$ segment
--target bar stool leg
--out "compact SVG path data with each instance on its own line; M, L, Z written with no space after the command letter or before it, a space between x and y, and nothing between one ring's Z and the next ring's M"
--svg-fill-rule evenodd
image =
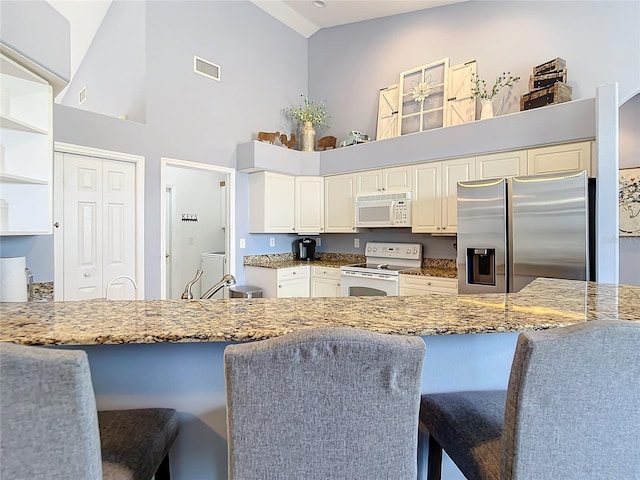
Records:
M431 435L429 435L428 452L427 480L441 480L442 454L442 448L435 438Z
M163 459L154 476L154 480L170 480L170 469L169 454L167 453Z

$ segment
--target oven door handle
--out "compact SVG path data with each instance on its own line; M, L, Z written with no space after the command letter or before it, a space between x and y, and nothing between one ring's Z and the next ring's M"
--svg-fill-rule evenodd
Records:
M364 274L360 272L356 272L342 271L341 274L347 277L368 279L381 280L395 282L399 280L399 277L396 275L389 275L374 273L368 274Z

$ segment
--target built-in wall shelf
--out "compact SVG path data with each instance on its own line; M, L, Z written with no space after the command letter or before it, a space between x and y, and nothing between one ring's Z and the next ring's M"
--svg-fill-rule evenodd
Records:
M47 185L49 182L46 180L39 179L9 174L4 173L0 173L0 182L5 183L29 184L34 185Z
M477 155L507 151L586 140L593 140L596 136L596 98L588 98L500 116L493 118L403 135L397 137L318 152L302 152L256 141L238 145L237 166L238 170L251 172L269 170L294 175L328 175Z
M48 131L37 127L33 125L20 121L20 120L2 115L0 115L0 127L15 130L31 133L35 133L40 134L47 135Z

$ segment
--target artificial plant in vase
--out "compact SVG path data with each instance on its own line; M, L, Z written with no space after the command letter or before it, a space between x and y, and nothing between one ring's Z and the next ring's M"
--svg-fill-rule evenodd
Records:
M303 102L302 106L294 107L290 107L287 112L291 118L301 123L301 151L315 151L315 131L314 127L324 126L328 126L327 121L329 117L326 110L326 105L325 101L318 103L311 101L308 97L301 95Z
M489 90L487 87L487 82L475 74L472 75L471 80L472 84L471 93L474 97L479 98L482 106L480 119L490 118L493 117L493 107L492 102L500 90L501 90L505 87L510 87L521 79L519 76L512 76L510 72L504 72L497 77L495 82Z

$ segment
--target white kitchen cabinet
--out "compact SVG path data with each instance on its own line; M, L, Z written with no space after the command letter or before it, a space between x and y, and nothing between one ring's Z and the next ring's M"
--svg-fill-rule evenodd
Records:
M295 215L295 231L299 234L324 233L325 217L325 204L324 177L308 176L302 176L300 177L295 177L295 203L294 207Z
M399 281L399 295L427 295L433 293L457 294L458 290L458 282L456 278L449 278L426 276L411 275L401 274Z
M259 287L263 290L263 298L309 297L310 289L309 281L310 277L310 266L301 266L286 268L277 268L279 269L251 266L247 265L245 268L245 280L248 285Z
M412 218L412 233L454 234L457 232L457 182L475 180L475 157L413 165L414 186L413 191Z
M294 201L295 185L295 177L272 172L263 171L249 174L249 233L295 233Z
M249 233L319 233L324 232L324 179L320 177L298 177L265 171L249 174Z
M357 231L355 224L355 208L354 201L356 189L356 177L354 173L325 177L325 228L324 233L352 233Z
M527 150L520 150L518 151L513 151L484 155L476 157L476 178L479 180L507 177L523 176L528 174L528 168L527 163L528 155Z
M337 297L340 293L340 269L331 267L311 266L311 276L310 293L311 297Z
M52 113L53 101L52 86L45 80L4 55L0 55L0 202L0 235L21 235L50 234L52 230L52 180L53 164Z
M581 142L543 147L528 150L528 175L586 170L590 177L593 142L587 141Z
M389 193L398 193L411 191L412 183L412 169L410 165L402 166L375 170L363 171L355 173L356 179L356 196Z

